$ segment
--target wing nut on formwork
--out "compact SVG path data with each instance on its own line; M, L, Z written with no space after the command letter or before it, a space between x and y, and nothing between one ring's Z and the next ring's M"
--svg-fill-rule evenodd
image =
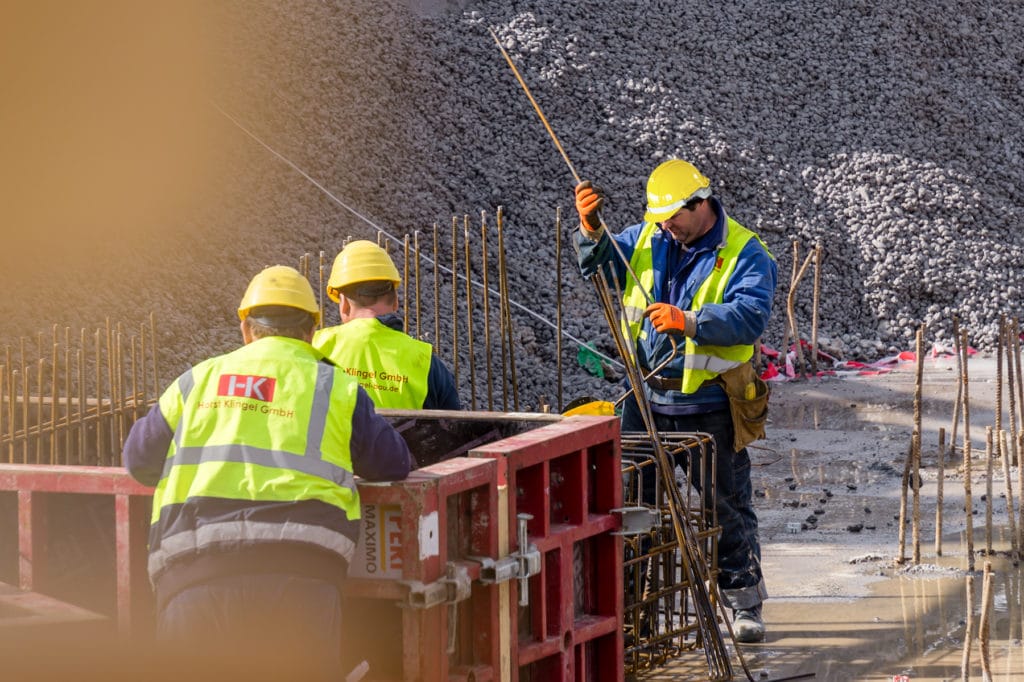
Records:
M446 577L430 583L424 583L420 581L399 581L409 589L405 601L399 603L401 607L417 609L427 609L440 605L448 605L457 603L468 599L471 593L472 581L466 566L448 562L446 572Z
M658 510L642 506L631 506L611 509L610 513L621 515L621 530L611 532L610 535L633 536L649 533L660 521L660 514Z

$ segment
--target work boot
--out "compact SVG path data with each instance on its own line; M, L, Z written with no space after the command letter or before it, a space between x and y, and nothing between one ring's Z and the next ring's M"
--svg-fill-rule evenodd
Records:
M732 628L735 641L739 643L757 643L765 640L765 628L761 614L761 605L747 609L735 609Z

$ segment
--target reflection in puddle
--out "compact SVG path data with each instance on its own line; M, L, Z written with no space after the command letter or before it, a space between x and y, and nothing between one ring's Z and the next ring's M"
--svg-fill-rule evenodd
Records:
M894 674L907 674L911 680L960 680L967 612L966 573L952 565L963 560L962 555L956 559L897 570L885 567L891 577L871 584L869 597L849 601L840 599L774 600L766 603L766 619L770 625L768 643L760 647L744 649L751 671L768 673L768 680L804 672L815 672L815 679L832 681L891 680ZM1024 653L1021 648L1023 572L1004 555L991 556L993 605L989 621L990 662L995 679L1024 679ZM971 675L981 680L981 659L978 632L982 602L982 568L987 557L979 556L973 582L973 640L970 658Z

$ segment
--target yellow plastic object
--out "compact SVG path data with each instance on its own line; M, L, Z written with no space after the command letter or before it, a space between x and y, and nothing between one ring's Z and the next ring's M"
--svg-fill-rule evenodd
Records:
M711 197L710 182L694 165L679 159L672 159L662 163L653 170L647 182L647 210L644 218L647 223L663 222L670 218L692 199Z
M592 400L565 410L562 414L565 416L575 416L579 415L590 416L615 416L615 404L607 401Z
M401 283L401 278L395 264L385 250L373 242L366 240L355 240L346 245L335 259L327 285L327 293L332 301L338 302L340 289L352 284L370 281L393 281L396 287Z
M319 306L309 281L293 267L279 265L266 268L255 276L250 282L238 308L239 319L244 321L252 308L263 306L284 306L300 309L313 315L315 324L319 323Z

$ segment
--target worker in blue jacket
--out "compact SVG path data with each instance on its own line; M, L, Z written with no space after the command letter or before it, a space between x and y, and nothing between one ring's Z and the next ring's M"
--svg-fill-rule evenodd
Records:
M341 585L357 542L361 506L354 475L377 481L404 479L413 464L405 440L377 413L371 400L359 384L310 345L320 310L309 282L293 267L273 266L254 276L238 308L243 347L192 366L167 388L146 416L134 423L123 448L123 463L134 478L155 488L150 529L148 567L157 602L157 636L179 657L234 661L245 670L234 670L241 678L268 673L265 665L274 666L274 679L341 679Z
M775 260L758 236L727 215L720 201L711 194L710 181L689 162L673 158L656 167L647 181L647 209L643 222L611 235L598 216L604 197L588 180L577 185L575 200L581 223L577 239L580 270L587 278L604 266L610 283L622 288L623 335L635 344L636 360L646 379L644 388L658 432L703 432L713 435L716 457L715 491L718 524L722 527L718 560L720 593L734 611L733 632L739 642L758 642L766 636L760 607L767 594L761 569L756 515L753 509L747 439L734 428L733 405L726 390L727 378L742 377L739 392L766 402L768 393L749 365L754 345L766 328L778 279ZM635 400L631 395L622 410L622 431L646 431ZM700 471L698 462L690 462L691 471Z

